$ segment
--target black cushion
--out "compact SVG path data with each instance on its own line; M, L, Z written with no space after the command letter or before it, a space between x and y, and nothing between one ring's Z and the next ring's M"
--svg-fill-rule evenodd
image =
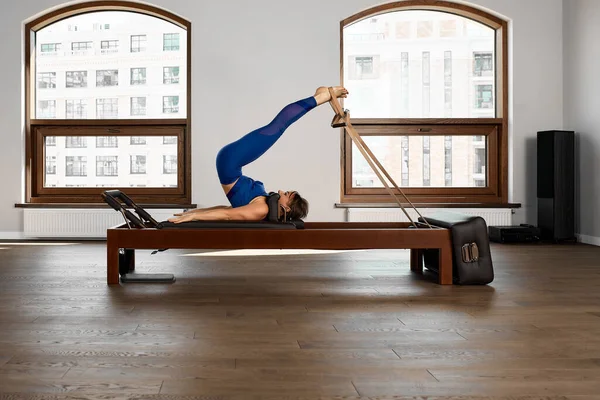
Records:
M280 197L280 195L279 194L274 192L270 192L267 198L268 212L268 216L267 214L266 220L271 222L275 222L279 221L278 214L279 208L278 201Z
M238 228L255 229L301 229L301 227L292 222L281 222L259 221L194 221L178 223L175 223L167 221L159 222L158 228L161 229L234 229Z
M485 220L478 216L472 216L454 212L440 211L424 216L431 225L449 229L451 233L453 260L453 279L455 283L466 285L473 284L487 284L493 281L494 275L487 226ZM424 255L425 266L434 271L438 271L438 250L425 250ZM476 243L478 257L476 261L465 261L463 257L463 246L469 246ZM424 222L423 218L419 218L419 222Z

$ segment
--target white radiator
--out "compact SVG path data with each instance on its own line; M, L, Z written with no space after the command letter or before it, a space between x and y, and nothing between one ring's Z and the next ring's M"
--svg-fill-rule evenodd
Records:
M454 212L476 216L481 216L486 222L487 226L501 226L512 225L512 215L513 213L511 209L497 209L475 208L450 208L439 209L431 208L419 208L419 211L426 219L428 214L438 211ZM409 220L400 208L349 208L347 211L347 218L348 222L409 222ZM412 219L416 221L419 215L411 208L407 208L406 210Z
M106 238L106 230L111 227L125 223L123 216L118 212L112 209L48 209L26 208L24 211L24 236L27 238L58 238L81 239L102 239ZM158 221L164 221L180 210L152 209L154 210L146 210Z

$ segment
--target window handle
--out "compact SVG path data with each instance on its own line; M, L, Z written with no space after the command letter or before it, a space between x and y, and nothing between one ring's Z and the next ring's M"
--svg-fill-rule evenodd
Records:
M418 128L418 132L429 132L433 129L429 128Z
M110 128L109 128L106 130L110 133L120 133L120 129Z

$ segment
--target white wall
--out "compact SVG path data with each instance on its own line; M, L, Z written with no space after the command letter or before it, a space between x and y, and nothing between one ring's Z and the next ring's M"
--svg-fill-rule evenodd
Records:
M576 172L577 179L576 202L578 220L576 226L577 230L584 242L600 245L600 213L598 201L600 197L600 161L598 157L600 146L600 81L599 77L600 47L596 44L600 33L598 21L600 17L600 3L596 0L569 0L564 2L564 46L565 128L576 132Z
M323 1L257 0L252 2L213 0L154 0L153 4L164 7L189 19L193 25L193 81L192 85L193 121L193 201L202 206L225 203L214 168L215 154L221 146L268 121L287 103L312 94L317 86L339 83L339 21L378 3L372 0ZM562 0L475 0L471 4L490 8L511 20L512 95L511 168L511 201L523 203L524 208L518 211L517 221L536 223L535 170L535 135L538 130L563 128L562 79ZM344 219L344 211L333 207L339 200L340 186L339 133L329 127L331 109L326 105L312 112L292 127L269 153L245 171L265 183L268 191L282 188L299 190L311 203L310 220L340 221ZM4 177L0 202L0 231L6 237L22 231L22 210L13 208L22 199L24 189L23 176L22 59L23 21L61 3L55 0L22 0L4 9L0 16L1 48L4 61L0 67L4 94L0 98L0 118L3 128L0 134L0 168Z

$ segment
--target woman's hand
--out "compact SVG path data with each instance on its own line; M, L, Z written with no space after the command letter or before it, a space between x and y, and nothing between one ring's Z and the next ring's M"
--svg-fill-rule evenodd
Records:
M175 214L175 216L167 220L170 222L177 223L188 222L196 220L197 213L193 212L191 213L187 212L189 213L185 213Z
M192 214L197 212L199 210L195 209L191 209L184 212L176 213L175 212L174 216L183 216Z

